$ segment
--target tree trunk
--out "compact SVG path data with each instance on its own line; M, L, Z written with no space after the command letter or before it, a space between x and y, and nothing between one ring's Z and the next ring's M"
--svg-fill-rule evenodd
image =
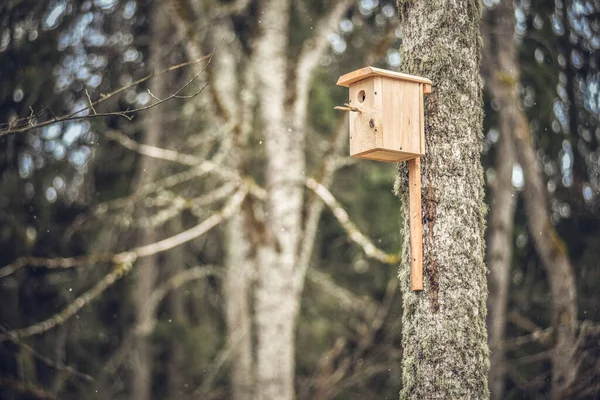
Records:
M496 176L493 183L490 183L490 211L487 261L490 272L489 276L488 323L490 352L491 350L489 380L491 399L498 400L503 398L506 367L505 353L502 343L505 339L505 334L509 285L513 243L513 232L515 209L515 199L512 184L512 170L515 158L513 142L504 129L504 118L500 118L501 132L498 143L495 165L496 171Z
M252 353L252 335L251 304L250 299L252 278L255 260L252 254L251 246L248 242L247 228L242 213L230 218L227 225L227 242L226 275L224 285L226 304L226 316L230 345L232 349L231 358L231 382L232 398L236 400L252 400L254 391L254 361Z
M286 118L285 106L288 34L290 0L268 0L263 2L261 26L262 30L256 49L258 84L258 100L263 127L267 161L265 181L268 189L265 210L265 220L267 235L264 244L259 248L257 286L255 292L255 312L257 331L257 366L256 397L260 399L294 399L294 337L295 323L299 302L299 289L292 283L302 225L303 186L298 182L304 171L303 141L301 135L293 132Z
M227 275L225 285L229 336L232 347L232 394L235 399L294 399L294 334L299 305L311 247L303 255L303 262L299 262L303 224L305 165L305 143L308 97L312 74L319 64L320 57L329 47L328 35L336 29L353 1L345 0L334 1L316 24L311 38L305 40L295 65L289 64L289 23L291 8L291 0L265 0L258 3L258 34L250 40L252 50L247 59L242 48L232 51L233 57L225 56L219 61L224 52L230 51L228 39L236 36L233 26L226 33L228 21L220 20L218 27L206 30L213 40L206 41L214 47L225 37L225 43L220 46L211 65L211 92L213 96L215 124L232 126L231 135L223 140L228 156L228 167L237 170L241 176L249 175L243 160L251 156L246 142L253 125L254 102L258 105L260 121L265 149L265 199L248 198L240 216L231 218L227 230ZM190 23L183 35L188 39L186 49L191 58L202 53L198 50L200 42L188 33L198 24ZM208 9L201 0L190 1L196 11ZM197 19L201 20L207 13L198 13ZM228 64L223 61L228 58L232 61Z
M424 287L423 292L412 292L410 286L408 234L405 234L404 255L399 275L403 296L403 365L401 398L484 399L489 397L487 378L489 364L486 325L486 309L487 291L484 252L485 206L483 202L483 177L480 159L482 136L482 117L481 82L479 74L481 4L476 0L436 1L407 1L398 2L402 19L404 71L430 78L433 82L433 91L427 100L425 118L426 156L422 162L423 251ZM401 163L396 191L404 203L404 232L408 232L408 199L406 163Z
M178 337L172 337L167 345L167 356L166 377L165 381L166 388L165 392L168 399L177 399L183 396L185 386L181 371L184 366L185 349ZM166 300L166 305L168 317L175 326L182 326L187 323L184 307L184 295L181 290L175 290L170 293ZM168 251L164 256L165 258L163 272L164 279L168 279L185 270L185 250L182 246ZM179 216L167 225L169 233L174 232L176 233L184 230L181 216Z
M516 43L504 37L498 39L497 49L489 49L495 53L495 62L498 68L491 82L495 83L490 87L501 104L506 106L502 111L502 118L507 120L505 132L511 135L516 151L517 159L523 170L525 181L523 192L529 230L536 250L548 274L552 296L553 312L552 322L555 336L555 345L552 355L553 372L552 387L552 399L561 399L568 396L568 389L576 379L577 363L575 359L576 345L576 327L577 313L575 280L565 244L560 238L551 222L547 207L546 188L540 170L540 166L532 140L528 123L524 112L519 109L519 100L516 86L520 79L520 69L516 59ZM501 33L514 32L514 11L512 1L502 0L497 11L503 13Z
M132 400L151 400L151 390L153 361L151 344L147 335L143 334L138 337L134 343L132 355ZM140 259L134 273L135 279L135 285L133 293L133 302L137 320L136 325L144 326L147 322L139 320L144 317L144 311L147 301L154 289L158 273L158 256L151 256ZM161 43L166 43L165 37L167 29L165 19L161 15L161 6L153 6L152 13L153 22L151 32L153 46L150 50L150 65L159 71L161 67ZM145 129L143 143L153 146L160 146L160 139L164 128L162 116L163 110L159 112L149 112L145 117ZM141 155L134 183L136 190L153 181L158 168L157 160ZM137 239L140 245L154 242L158 239L154 227L142 228ZM164 97L164 76L156 76L150 82L150 90L155 96ZM142 219L150 216L145 208L141 208L137 216Z
M257 256L252 239L256 237L256 233L251 230L256 227L249 223L252 219L253 207L249 200L239 214L234 216L227 222L226 233L226 274L224 282L225 307L229 345L231 349L231 390L233 400L249 400L254 398L255 372L255 362L253 352L252 299L252 288L255 277L256 261ZM244 152L252 125L253 87L255 77L252 62L247 60L245 67L247 71L241 78L238 73L240 49L235 47L235 42L229 39L226 43L222 43L219 50L215 55L212 69L214 77L211 87L213 97L219 106L219 114L223 125L235 121L235 128L226 140L223 146L228 148L227 166L242 176L246 176L244 161ZM213 46L217 47L222 38L231 38L235 36L233 27L227 23L222 23L214 29Z
M489 384L492 400L503 399L506 368L505 352L502 343L505 339L508 293L513 244L513 232L515 209L515 195L512 183L512 172L515 161L515 151L511 133L514 128L514 123L511 117L518 106L508 101L507 91L512 90L505 85L500 78L506 70L504 63L509 58L514 64L515 54L511 38L514 31L514 11L503 2L488 12L484 29L484 63L482 67L485 83L499 107L498 113L500 136L496 147L495 166L495 178L489 183L490 191L490 209L487 254L489 273L488 326L491 355L490 360Z
M512 257L514 216L515 212L515 197L512 185L512 171L515 158L513 142L505 129L506 118L501 117L500 126L501 131L496 150L495 164L496 174L494 180L490 185L490 207L487 260L489 271L488 327L489 331L490 359L489 384L492 400L503 399L506 366L505 353L502 343L505 339L505 333L510 273Z

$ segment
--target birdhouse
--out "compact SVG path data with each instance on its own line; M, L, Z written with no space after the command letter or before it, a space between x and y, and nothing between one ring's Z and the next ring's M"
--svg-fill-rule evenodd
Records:
M388 162L408 161L410 238L411 248L411 288L415 291L423 290L422 263L422 219L421 196L420 157L425 156L424 115L424 94L430 94L432 82L425 78L370 67L366 67L341 76L336 85L349 87L349 102L334 108L350 112L349 124L350 134L350 156L360 158Z
M349 87L349 100L344 107L336 107L342 110L351 111L349 123L350 129L350 155L354 157L387 162L397 162L423 156L425 152L423 95L431 92L431 80L424 78L371 67L366 67L341 76L336 85Z

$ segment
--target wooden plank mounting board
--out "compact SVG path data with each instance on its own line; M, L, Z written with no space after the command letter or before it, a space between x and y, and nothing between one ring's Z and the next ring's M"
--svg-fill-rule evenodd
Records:
M409 210L410 232L411 256L411 288L414 292L423 290L422 246L422 219L421 196L420 158L415 158L408 161L409 177Z

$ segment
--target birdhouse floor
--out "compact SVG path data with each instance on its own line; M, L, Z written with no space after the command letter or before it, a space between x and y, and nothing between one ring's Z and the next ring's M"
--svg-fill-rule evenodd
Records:
M355 158L367 159L372 160L384 162L399 162L408 160L423 156L421 154L404 152L385 149L380 148L370 149L370 150L355 154L350 155Z

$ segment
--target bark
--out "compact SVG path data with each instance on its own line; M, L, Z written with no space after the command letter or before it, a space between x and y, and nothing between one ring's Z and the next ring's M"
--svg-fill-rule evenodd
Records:
M134 344L132 355L132 400L149 400L151 396L152 372L153 361L151 344L147 335L143 334L138 337ZM150 256L140 260L134 274L135 284L133 295L134 308L136 315L136 325L145 326L147 322L139 319L144 317L144 310L147 301L153 292L158 272L158 256ZM155 45L150 50L150 64L157 69L163 68L161 61L161 43L166 43L167 27L161 14L161 6L155 6L152 10L153 22L151 32L152 41ZM162 112L149 112L146 117L143 143L153 146L160 146L160 139L164 128L162 120ZM158 168L157 161L149 157L141 156L134 183L136 190L143 187L154 180ZM155 242L158 238L153 227L141 229L137 238L139 245ZM150 90L156 96L163 99L164 93L164 76L158 76L150 81ZM138 218L144 218L150 214L143 208L138 212Z
M304 169L303 141L301 135L294 134L285 117L285 108L288 32L290 0L267 0L262 3L262 29L256 48L256 57L260 114L263 125L267 163L265 181L268 191L265 209L265 222L268 236L258 251L258 272L255 296L255 306L257 333L257 366L256 399L294 399L294 329L299 300L298 290L293 284L293 273L300 236L303 190L298 181Z
M487 294L484 252L485 206L483 202L483 176L480 161L482 134L482 118L481 81L479 76L481 4L476 0L450 1L399 1L402 22L404 71L429 78L433 81L433 92L428 98L425 115L426 155L422 161L422 190L424 270L424 291L415 293L410 290L410 257L407 233L404 242L403 262L398 273L403 294L403 349L401 398L456 399L484 399L489 397L487 378L489 363L485 318ZM406 163L402 163L397 183L397 193L408 206ZM403 222L404 232L408 232L408 209L405 205Z
M254 361L252 351L252 328L250 295L255 260L252 255L252 248L248 240L247 227L242 214L238 214L230 219L227 226L227 243L226 274L224 286L226 305L226 315L229 339L231 348L231 382L232 398L236 400L249 400L253 398L254 392Z
M487 259L489 271L488 327L489 331L489 343L491 352L490 361L489 383L491 399L503 399L506 368L506 361L503 343L506 329L508 292L513 243L513 232L515 209L515 198L512 183L512 172L515 161L515 151L511 135L514 128L513 116L518 106L510 101L508 94L511 89L504 84L501 78L507 70L506 63L509 59L514 65L515 59L514 46L511 39L514 31L514 11L503 2L487 13L487 22L482 30L484 34L484 63L482 70L486 85L498 105L499 139L496 147L495 164L495 178L489 183L490 193L490 211L488 233Z
M552 353L553 376L552 381L552 399L561 399L568 395L569 387L575 382L577 367L576 354L576 322L577 318L576 289L574 275L565 244L560 238L551 222L545 184L525 113L518 107L519 101L516 86L520 79L520 69L516 59L516 43L503 37L495 54L498 65L496 76L492 81L497 83L490 87L501 103L506 105L503 118L508 119L507 133L510 133L516 150L517 159L523 170L525 181L523 192L528 227L536 250L548 275L552 297L553 314L552 323L555 334L555 346ZM512 1L502 0L500 7L505 10L505 32L514 32L514 23L512 19L514 12Z

